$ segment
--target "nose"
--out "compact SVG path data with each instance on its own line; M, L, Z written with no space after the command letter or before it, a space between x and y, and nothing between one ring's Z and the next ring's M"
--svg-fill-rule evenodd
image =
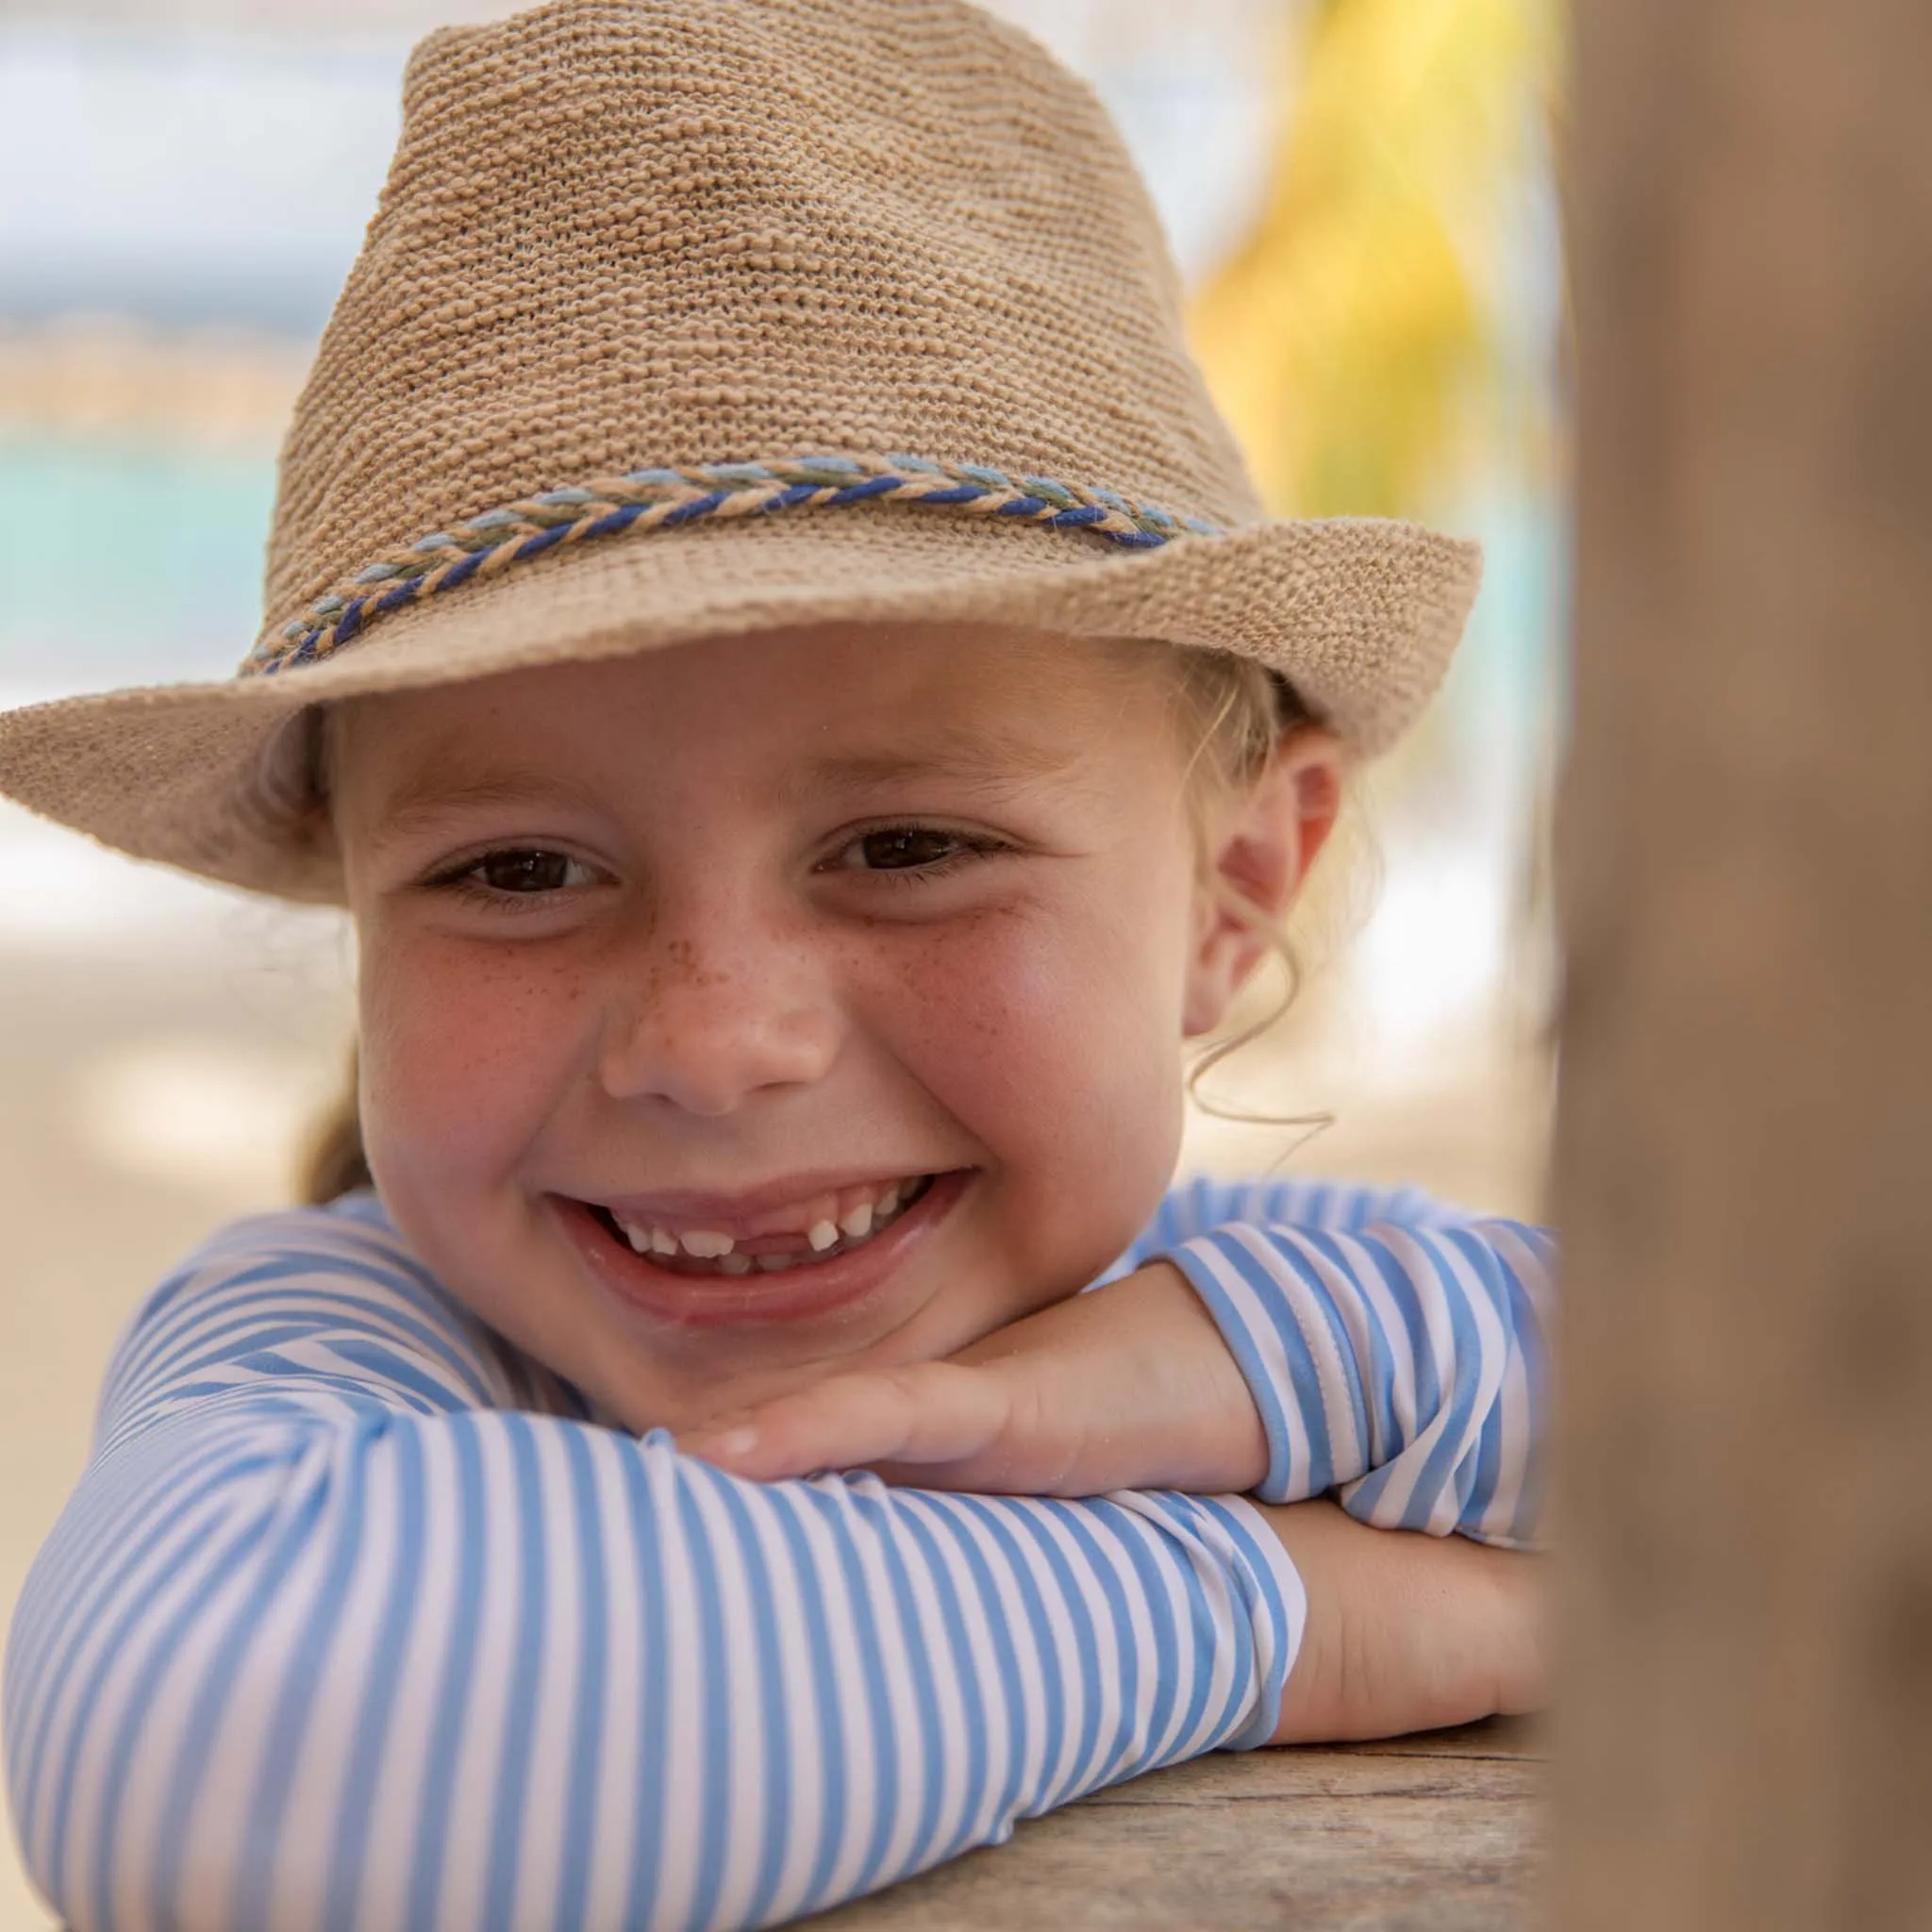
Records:
M600 1072L603 1086L615 1099L660 1101L690 1114L715 1118L728 1115L763 1091L808 1085L824 1077L836 1058L843 1027L835 991L809 949L795 942L714 933L705 945L690 935L661 937L624 975L625 987L605 1030Z

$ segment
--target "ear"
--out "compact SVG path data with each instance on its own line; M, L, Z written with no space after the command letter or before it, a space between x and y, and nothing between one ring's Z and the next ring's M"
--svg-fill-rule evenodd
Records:
M1305 725L1283 738L1260 775L1246 792L1225 807L1208 833L1196 894L1196 928L1190 955L1183 1012L1184 1035L1196 1038L1220 1024L1240 988L1273 948L1269 928L1285 913L1334 825L1341 803L1345 757L1337 740L1327 731Z

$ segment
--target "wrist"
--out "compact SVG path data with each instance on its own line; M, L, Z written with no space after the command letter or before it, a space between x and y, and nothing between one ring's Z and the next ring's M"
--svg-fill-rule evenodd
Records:
M1347 1562L1354 1524L1337 1505L1326 1501L1310 1501L1289 1506L1257 1506L1301 1579L1305 1616L1298 1651L1286 1681L1274 1732L1268 1740L1271 1745L1336 1740L1344 1736L1348 1717L1342 1615L1336 1566Z
M1090 1299L1103 1299L1109 1328L1140 1336L1147 1397L1137 1425L1156 1428L1168 1439L1162 1461L1174 1471L1159 1486L1202 1493L1248 1492L1262 1481L1269 1465L1269 1443L1262 1419L1241 1368L1208 1308L1178 1266L1158 1259L1095 1291Z
M1328 1501L1259 1508L1301 1579L1306 1609L1300 1652L1285 1686L1272 1743L1335 1741L1391 1736L1468 1723L1496 1713L1534 1710L1543 1700L1547 1674L1542 1558L1487 1547L1460 1537L1369 1527Z

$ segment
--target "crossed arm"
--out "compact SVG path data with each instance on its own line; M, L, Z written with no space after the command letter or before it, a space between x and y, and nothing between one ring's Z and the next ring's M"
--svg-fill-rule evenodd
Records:
M154 1296L116 1356L93 1463L29 1578L8 1657L5 1750L27 1861L71 1925L258 1926L290 1918L344 1926L691 1926L772 1924L920 1870L1091 1789L1214 1747L1269 1742L1282 1724L1282 1688L1307 1626L1303 1568L1325 1573L1334 1525L1311 1512L1289 1534L1240 1498L1127 1492L1078 1501L929 1493L860 1477L756 1483L583 1420L571 1393L466 1317L369 1218L308 1211L231 1229Z
M1550 1237L1516 1223L1454 1215L1416 1197L1281 1184L1272 1191L1203 1181L1176 1191L1116 1279L1003 1329L946 1361L842 1374L758 1407L716 1418L681 1444L738 1473L769 1478L829 1467L874 1467L896 1481L1006 1492L1087 1495L1121 1488L1249 1492L1269 1503L1294 1503L1332 1493L1352 1517L1377 1527L1459 1535L1507 1549L1534 1549L1543 1503L1542 1436L1547 1424ZM1294 1220L1314 1195L1329 1225Z

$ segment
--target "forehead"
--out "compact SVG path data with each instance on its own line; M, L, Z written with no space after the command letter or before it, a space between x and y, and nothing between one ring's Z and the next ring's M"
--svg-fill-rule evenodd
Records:
M331 723L331 783L356 797L358 816L386 822L444 800L499 798L539 790L590 796L605 793L610 782L703 783L783 796L926 774L993 787L1087 777L1124 756L1142 764L1169 715L1152 647L964 626L877 627L844 625L701 641L625 658L553 666L443 688L351 701Z

